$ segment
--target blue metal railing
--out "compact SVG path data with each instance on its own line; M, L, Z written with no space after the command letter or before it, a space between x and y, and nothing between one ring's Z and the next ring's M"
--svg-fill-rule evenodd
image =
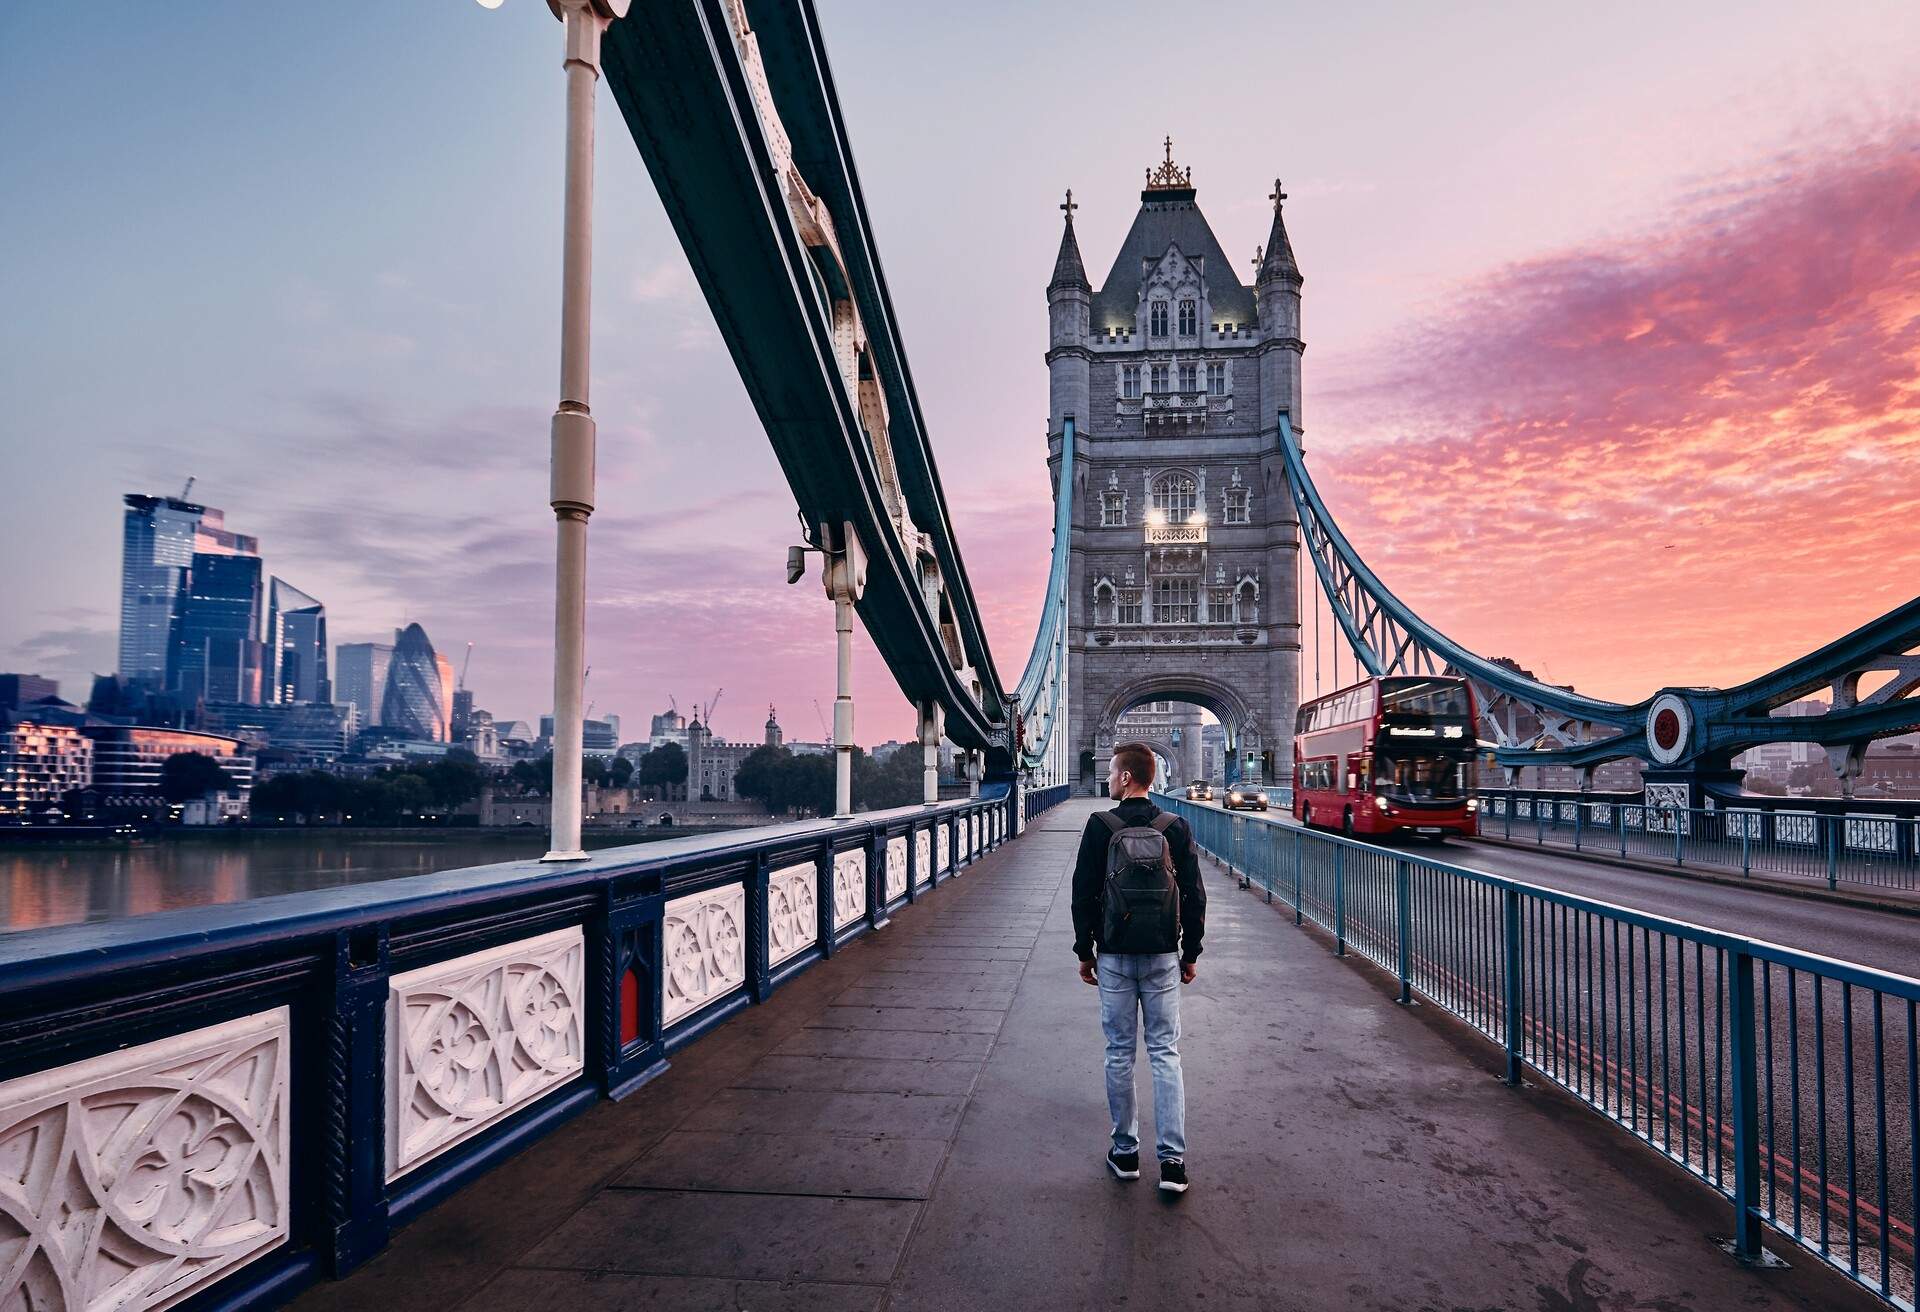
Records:
M1071 784L1058 784L1047 787L1029 790L1024 793L1024 807L1023 820L1029 822L1040 814L1065 801L1071 794Z
M234 1161L244 1146L255 1226L226 1225L253 1250L187 1251L206 1270L149 1278L152 1296L129 1293L121 1308L216 1288L222 1306L284 1296L320 1275L346 1273L384 1247L391 1229L597 1100L621 1096L664 1068L666 1056L924 894L1015 833L1014 796L1007 795L609 849L576 864L517 862L216 906L0 936L0 1142L64 1143L56 1127L115 1089L195 1088L193 1044L251 1073L221 1082L213 1120L179 1111L194 1136L207 1136ZM87 1281L119 1259L75 1250L58 1216L106 1201L65 1193L111 1187L114 1152L139 1158L145 1196L177 1192L182 1207L220 1181L168 1177L170 1168L207 1164L160 1137L160 1114L144 1132L129 1118L93 1168L52 1179L42 1199L0 1192L0 1226L26 1231L26 1246L0 1275L0 1307L15 1307L28 1278ZM1025 798L1029 814L1059 800L1047 791ZM250 1046L238 1058L216 1046L227 1039Z
M1847 885L1908 891L1920 890L1920 819L1889 813L1843 813L1786 807L1651 808L1638 801L1489 791L1483 793L1480 837L1533 843L1718 874L1788 876L1821 881L1831 888Z
M1920 981L1318 832L1170 799L1161 802L1187 819L1199 844L1243 879L1332 935L1335 953L1355 952L1396 977L1403 1002L1416 993L1451 1012L1504 1049L1507 1081L1517 1085L1524 1067L1557 1084L1728 1198L1733 1205L1730 1247L1739 1257L1759 1258L1763 1221L1895 1306L1913 1308L1914 1227L1920 1204L1920 1074L1916 1070Z

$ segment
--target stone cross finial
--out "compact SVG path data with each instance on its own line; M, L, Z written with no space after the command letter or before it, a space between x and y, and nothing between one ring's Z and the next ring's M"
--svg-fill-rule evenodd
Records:
M1059 207L1066 213L1068 222L1071 222L1071 214L1080 207L1073 200L1073 195L1070 188L1065 191L1065 202Z
M1252 258L1253 265L1258 269L1264 262L1264 246L1256 246L1255 254Z
M1283 191L1280 179L1276 177L1273 191L1268 198L1273 201L1276 213L1280 210L1282 202L1288 198L1287 194Z

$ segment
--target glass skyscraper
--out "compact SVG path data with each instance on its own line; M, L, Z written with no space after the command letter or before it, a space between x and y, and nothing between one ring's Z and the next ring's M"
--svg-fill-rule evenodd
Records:
M174 651L174 625L187 575L196 553L215 555L257 555L258 539L226 531L223 511L174 497L127 494L124 499L123 554L119 675L154 690L167 686L170 660Z
M454 679L450 662L436 653L421 624L414 623L397 632L381 713L381 726L414 739L441 742L448 741Z
M268 701L281 704L331 702L325 608L321 602L277 577L271 580L267 635L267 658L270 668Z
M263 701L265 662L262 561L257 555L225 555L194 552L184 588L177 598L172 656L168 674L169 688L183 697L212 702L257 704Z
M334 696L339 704L352 704L358 712L358 726L363 729L380 726L389 669L394 652L393 646L382 643L350 643L337 646L333 668Z

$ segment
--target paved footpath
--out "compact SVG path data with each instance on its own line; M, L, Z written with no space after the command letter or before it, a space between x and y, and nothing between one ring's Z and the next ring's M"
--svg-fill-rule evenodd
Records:
M895 919L675 1056L669 1072L620 1104L600 1104L415 1222L360 1273L302 1296L297 1309L603 1310L997 1312L1006 1309L1355 1309L1586 1312L1885 1307L1794 1249L1789 1270L1746 1271L1710 1244L1729 1224L1717 1197L1554 1089L1502 1087L1493 1048L1432 1007L1399 1008L1385 979L1213 871L1206 954L1182 998L1192 1192L1179 1198L1107 1175L1097 997L1074 974L1068 871L1091 802L1066 803ZM1142 1053L1143 1140L1150 1095Z

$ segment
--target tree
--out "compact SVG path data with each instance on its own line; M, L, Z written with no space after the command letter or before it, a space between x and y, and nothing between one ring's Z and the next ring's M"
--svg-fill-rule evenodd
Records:
M767 745L754 749L738 766L734 779L734 790L738 796L760 801L770 813L783 814L790 807L790 765L794 758L791 752L783 747ZM662 749L649 753L648 761Z
M682 784L687 780L688 766L686 752L676 743L666 743L649 751L641 760L638 771L638 781L643 786L664 788Z
M168 802L181 803L203 797L209 793L231 789L232 781L224 769L212 758L196 751L171 754L162 764L159 791Z
M877 762L863 752L856 752L852 791L856 805L864 809L879 810L919 804L923 801L923 765L921 749L915 745L900 748Z
M1775 796L1785 795L1786 789L1771 778L1749 774L1742 781L1743 789L1750 793Z
M509 780L520 792L543 796L551 795L553 757L549 752L536 760L515 762L509 773Z
M611 762L608 772L609 782L615 787L625 788L629 785L635 770L633 761L625 757L617 757Z

